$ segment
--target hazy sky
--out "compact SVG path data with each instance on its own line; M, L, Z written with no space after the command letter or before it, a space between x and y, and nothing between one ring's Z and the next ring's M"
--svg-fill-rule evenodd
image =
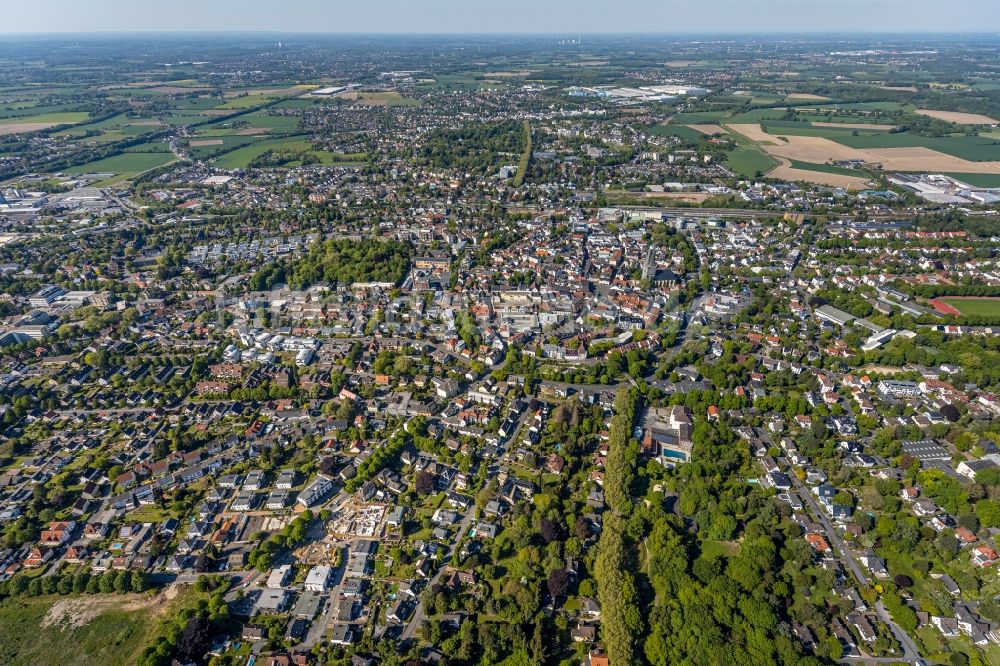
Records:
M294 32L511 33L636 32L651 33L694 32L743 32L836 31L881 32L918 31L1000 32L1000 0L764 0L58 0L10 0L3 9L0 33L23 33L109 31L253 30Z

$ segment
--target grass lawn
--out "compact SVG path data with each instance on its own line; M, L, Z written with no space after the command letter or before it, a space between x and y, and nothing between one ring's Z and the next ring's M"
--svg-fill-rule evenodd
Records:
M706 540L702 542L702 553L728 557L736 556L740 550L739 544L734 542L725 542L713 540Z
M99 182L99 186L109 185L135 176L146 171L171 163L176 159L172 153L166 152L128 152L70 168L65 171L75 174L88 173L112 173L116 175Z
M174 516L172 512L164 508L153 506L142 506L126 515L126 521L140 523L157 523L162 522Z
M326 165L361 165L367 162L368 156L364 153L345 154L328 151L313 151L314 155L319 158L321 164Z
M1000 317L1000 298L952 298L944 297L939 300L959 310L963 315L977 317Z

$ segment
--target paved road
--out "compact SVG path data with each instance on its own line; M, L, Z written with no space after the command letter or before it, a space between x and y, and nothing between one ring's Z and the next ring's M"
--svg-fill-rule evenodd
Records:
M299 648L308 651L315 645L325 639L326 630L330 622L331 617L335 611L342 587L348 559L347 544L340 546L341 554L340 561L342 565L335 571L336 580L325 602L325 606L322 612L313 622L306 637Z
M918 647L909 634L894 622L881 600L878 600L875 605L878 615L890 628L903 649L903 656L909 663L914 663L920 659L921 655Z
M843 541L825 513L818 504L809 490L795 474L789 475L800 494L809 506L810 510L822 525L841 562L847 565L860 586L866 587L870 585L870 581L859 565L852 552ZM921 657L919 649L908 633L896 624L880 601L876 603L876 611L880 618L890 629L903 649L903 660L915 664ZM885 660L889 662L901 660L897 658ZM783 464L788 465L788 461L781 457ZM867 658L859 658L851 661L863 661Z
M465 515L459 526L456 536L442 560L442 565L428 583L427 590L436 585L447 568L455 548L465 534L467 534L472 520L475 513L475 509L470 509ZM418 601L418 605L410 619L407 623L400 637L400 641L410 640L422 625L425 614L425 610L422 601Z
M857 581L863 587L869 586L869 580L858 564L853 555L841 538L825 513L816 501L810 490L795 474L789 474L800 495L808 505L812 514L817 518L823 527L827 536L842 562L846 564ZM782 458L782 462L788 466L788 461Z

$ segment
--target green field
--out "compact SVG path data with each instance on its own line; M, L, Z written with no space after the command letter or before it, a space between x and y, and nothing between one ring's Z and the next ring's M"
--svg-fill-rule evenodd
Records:
M875 102L841 103L804 104L800 101L795 103L796 108L807 106L812 109L831 110L842 109L851 110L874 111L899 111L904 109L903 105L896 102Z
M843 128L815 127L805 122L770 120L763 120L760 125L769 133L776 136L809 136L826 138L837 142L846 144L848 138L854 138L855 132L859 136L881 136L885 134L886 130L872 130Z
M762 121L779 119L785 115L785 108L763 108L761 109L755 109L727 118L723 117L723 121L728 124L738 124L757 123Z
M183 98L172 101L173 108L180 110L206 110L214 108L219 104L219 98L215 97L196 97L192 98Z
M4 119L8 119L8 122L40 122L33 120L26 120L35 116L62 113L84 113L68 111L72 108L72 105L66 104L58 104L38 105L36 104L31 106L22 108L12 108L0 110L0 118Z
M248 136L224 135L214 134L207 136L199 136L192 140L197 141L220 139L223 143L222 144L212 145L189 145L189 154L196 159L205 159L242 146L248 145L260 139L260 137Z
M869 176L864 171L833 165L798 161L789 159L791 167L806 170L818 172L859 177L864 178Z
M1000 298L955 298L944 297L937 299L959 310L964 316L979 317L1000 317Z
M160 128L157 120L150 118L130 118L123 113L100 121L77 125L57 133L56 136L78 136L82 137L85 133L93 131L100 131L101 135L94 137L89 137L88 140L106 141L119 140L127 137L136 136L154 131Z
M171 152L129 152L66 169L68 173L78 174L85 173L114 173L114 176L97 183L98 186L110 185L135 176L151 169L166 165L176 159Z
M758 173L763 174L779 164L779 162L755 147L749 146L740 146L731 151L726 163L728 167L740 175L749 178L755 177Z
M84 112L55 112L53 113L42 113L30 115L7 117L0 118L0 125L28 123L74 124L82 122L86 120L90 117L88 113Z
M849 132L844 132L835 139L839 143L855 148L864 149L871 148L924 147L971 161L989 161L1000 160L1000 140L986 137L975 136L928 137L906 133L860 133L856 136Z
M220 156L214 161L214 165L220 168L231 169L246 169L252 161L269 150L278 150L282 149L293 150L311 150L312 144L302 136L293 137L265 140L241 147Z
M676 125L699 124L713 124L721 122L731 122L728 120L729 114L723 111L707 111L705 112L691 112L679 113L672 117L671 123Z
M1000 188L1000 174L985 174L963 173L946 173L945 175L949 176L975 187L990 188Z
M50 597L11 599L0 604L0 662L6 666L36 666L51 664L64 664L76 666L126 666L134 663L139 652L151 639L153 612L149 609L125 611L118 608L123 598L113 595L95 595L91 597L78 597L73 600L97 605L99 612L82 626L75 628L59 623L42 626L43 620L57 598Z
M645 131L656 136L669 136L678 137L685 140L696 140L707 136L703 133L684 125L655 125L647 128Z
M213 123L199 127L198 136L216 136L237 135L240 131L250 128L258 128L269 129L277 133L293 132L298 128L300 120L294 116L270 115L263 112L255 112Z
M244 109L260 105L265 103L269 100L274 98L264 95L250 95L243 97L237 97L230 99L223 103L216 106L217 109L230 110L237 110Z

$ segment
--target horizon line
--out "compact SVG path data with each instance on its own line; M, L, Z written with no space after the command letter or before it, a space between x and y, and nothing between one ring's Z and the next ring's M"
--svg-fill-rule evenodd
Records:
M813 36L853 35L874 36L882 35L903 36L907 35L978 36L999 36L1000 31L919 29L867 31L859 30L835 30L805 31L796 29L754 30L737 30L719 29L714 31L694 30L679 30L670 32L626 31L592 31L568 30L560 32L552 31L525 31L521 32L501 31L455 31L429 32L345 30L337 31L208 28L204 29L65 30L56 30L40 32L0 32L0 36L11 37L76 36L161 35L196 35L219 34L334 36L354 35L375 36L519 36L529 37L573 35L596 37L635 36L662 37L698 35L709 36L734 36L738 35L755 36L786 35Z

